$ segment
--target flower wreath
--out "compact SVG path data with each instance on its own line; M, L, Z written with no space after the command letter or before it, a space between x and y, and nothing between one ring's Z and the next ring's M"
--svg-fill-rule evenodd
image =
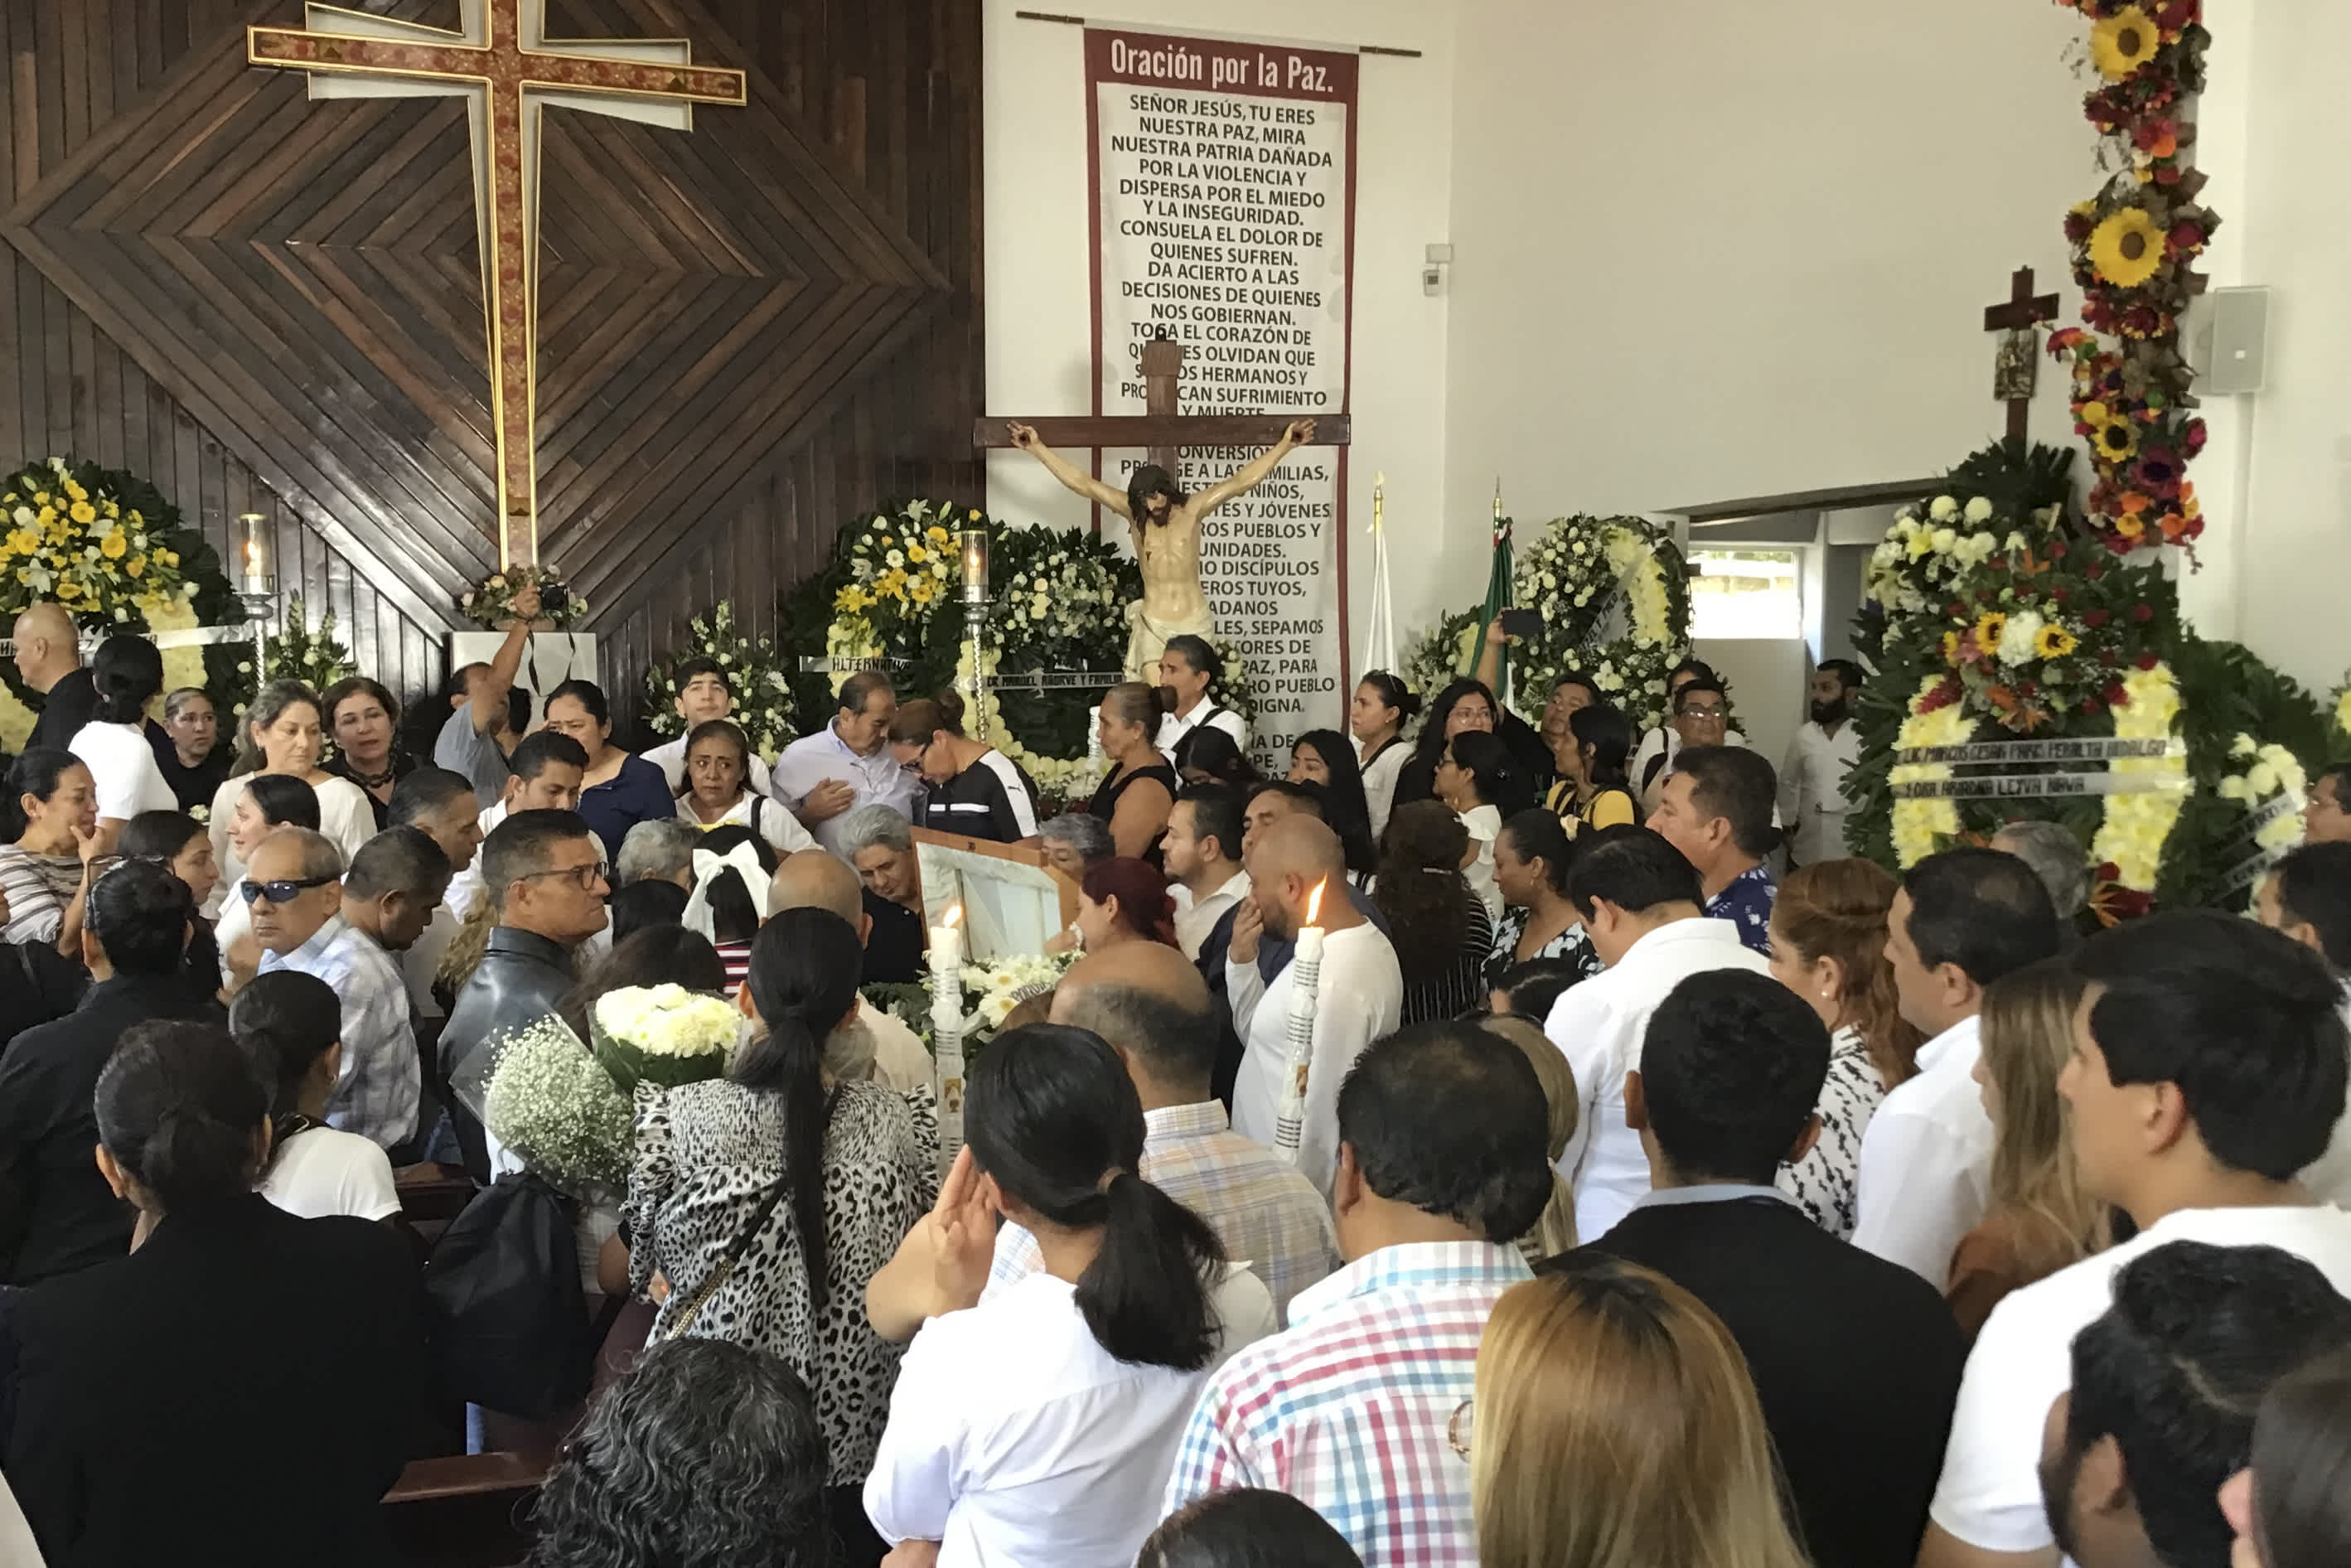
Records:
M590 603L571 591L561 575L550 566L523 564L507 567L461 595L456 608L477 625L489 631L502 631L515 619L514 600L524 588L535 585L539 589L543 602L534 624L559 631L569 629L586 619ZM543 601L552 595L560 601L551 606Z
M1547 691L1559 677L1574 672L1585 674L1640 727L1658 723L1664 715L1667 673L1687 649L1690 601L1685 558L1667 529L1643 517L1574 516L1557 518L1519 556L1512 586L1518 605L1541 613L1544 631L1523 643L1515 660L1525 692Z
M0 481L0 615L11 618L37 601L52 600L68 608L84 633L177 631L240 624L246 617L214 549L152 484L130 473L55 456L24 465ZM225 712L253 687L250 645L234 643L164 649L164 691L193 685L208 689ZM12 664L0 661L0 747L20 749L35 723L31 695ZM235 727L223 725L225 743Z

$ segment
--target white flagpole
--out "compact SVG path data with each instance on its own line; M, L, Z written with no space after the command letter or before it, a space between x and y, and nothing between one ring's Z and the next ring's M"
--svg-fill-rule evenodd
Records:
M1396 654L1394 628L1393 600L1384 516L1384 473L1375 476L1371 531L1373 545L1372 603L1361 670L1395 670Z

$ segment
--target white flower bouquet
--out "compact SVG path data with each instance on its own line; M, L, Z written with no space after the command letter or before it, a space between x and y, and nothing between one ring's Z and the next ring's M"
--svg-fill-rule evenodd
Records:
M497 1044L481 1104L482 1123L498 1144L558 1188L587 1200L625 1188L633 1134L632 1104L594 1054L559 1019L549 1015Z
M622 1095L631 1094L639 1082L650 1082L666 1089L720 1076L740 1037L743 1020L737 1009L720 998L667 983L662 986L626 988L610 992L597 1001L590 1016L595 1057Z

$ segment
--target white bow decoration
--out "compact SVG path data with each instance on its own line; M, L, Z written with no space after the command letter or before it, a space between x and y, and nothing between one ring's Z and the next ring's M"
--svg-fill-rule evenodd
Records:
M758 919L764 922L768 913L770 877L763 868L755 846L746 840L724 855L698 847L692 852L695 884L681 922L684 927L716 943L715 925L706 892L714 877L730 870L738 873Z

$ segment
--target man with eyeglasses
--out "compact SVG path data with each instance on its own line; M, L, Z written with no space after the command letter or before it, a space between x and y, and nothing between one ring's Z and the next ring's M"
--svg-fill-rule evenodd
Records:
M499 915L480 960L459 991L439 1042L441 1082L468 1170L483 1181L489 1177L488 1146L478 1119L483 1047L498 1036L551 1012L574 980L573 953L609 925L605 902L611 891L601 842L576 811L522 809L507 817L488 834L479 858L486 895L498 901Z
M320 832L286 826L265 839L232 894L249 904L253 936L264 952L258 973L289 970L310 975L330 986L341 998L342 1068L328 1103L327 1124L368 1138L388 1150L410 1143L417 1129L420 1074L404 979L386 946L345 915L345 867L340 849ZM446 858L433 851L441 864L439 883L418 892L436 904L446 878ZM363 884L356 874L350 885L362 894L381 873ZM418 920L405 940L413 942L424 923Z

